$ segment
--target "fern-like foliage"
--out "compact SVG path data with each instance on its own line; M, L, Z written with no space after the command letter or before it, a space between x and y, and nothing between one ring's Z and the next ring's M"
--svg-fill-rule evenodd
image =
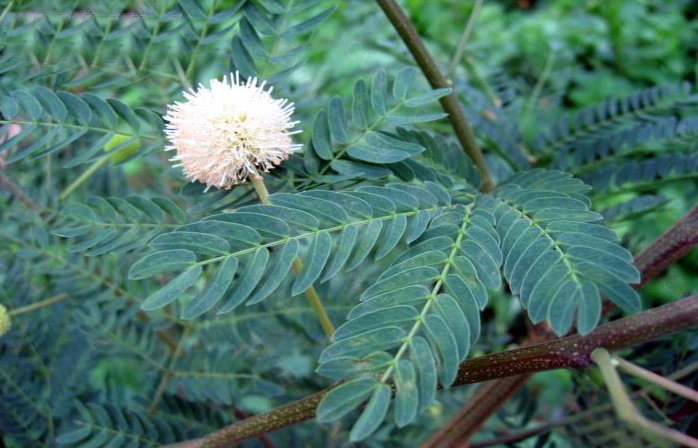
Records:
M635 311L640 307L639 297L627 284L640 282L639 273L632 263L632 255L618 244L616 234L597 223L603 216L589 210L589 199L583 194L591 190L589 186L565 173L553 171L532 170L512 177L509 181L498 186L494 193L497 202L491 205L497 220L497 230L502 240L502 250L504 254L504 272L513 294L518 295L534 323L547 319L558 334L565 334L572 325L575 312L578 331L584 334L594 328L600 316L601 307L600 292L624 309Z
M334 12L335 7L331 6L314 13L304 20L299 22L293 19L322 3L322 0L309 0L294 2L281 2L273 0L256 2L238 2L237 7L242 6L243 15L239 24L239 33L232 38L232 66L246 77L259 76L272 81L289 76L291 72L298 68L303 61L301 56L308 42L298 39L315 28Z
M69 417L74 400L86 398L84 385L88 380L89 371L95 366L96 358L90 342L78 329L72 317L73 307L67 304L56 305L50 314L45 312L31 320L24 318L13 319L13 332L3 337L0 347L0 428L7 436L7 440L23 446L36 446L36 440L53 440L57 423ZM0 291L3 304L12 304L13 309L36 301L31 290L23 287L25 273L12 267L7 271L12 277L3 279L3 286Z
M459 363L465 358L479 334L479 313L487 302L487 287L495 289L500 286L499 268L502 260L498 237L493 227L494 217L473 203L457 205L431 222L430 229L361 295L362 302L351 311L348 322L336 330L333 344L321 354L319 372L333 378L361 376L333 390L318 408L318 420L332 421L348 413L371 395L369 404L352 431L352 438L358 440L373 432L384 418L390 398L388 380L394 379L396 387L395 422L401 427L413 421L419 411L425 409L433 399L438 379L446 388L454 381ZM375 377L365 375L369 373L380 373Z
M75 429L63 433L55 441L61 446L105 446L105 441L109 440L109 446L118 447L152 447L159 446L163 443L172 443L186 437L186 432L178 425L171 424L159 416L149 416L144 413L107 404L101 405L90 404L86 406L77 403L79 415L74 422Z
M68 250L90 256L96 256L108 253L121 253L145 246L149 240L168 228L165 217L170 215L175 222L182 223L186 215L179 207L170 200L163 197L148 199L138 196L133 196L125 199L93 197L88 200L86 204L74 203L67 205L61 212L61 219L53 233L72 240Z
M343 382L325 397L317 411L318 421L330 422L352 413L358 416L350 435L354 441L369 437L390 414L396 426L405 427L433 403L438 386L448 388L487 324L480 317L502 286L520 301L532 322L548 321L558 334L591 332L599 320L602 296L631 311L640 307L631 285L639 280L632 258L601 220L633 217L662 204L662 195L639 196L596 214L588 194L643 189L696 176L697 99L689 86L648 90L583 111L541 130L536 142L523 141L516 98L497 101L455 78L453 82L499 186L487 195L477 190L481 177L453 137L440 134L445 116L436 103L452 89L429 90L416 69L378 70L369 81L348 82L350 96L318 97L302 65L310 35L335 11L335 2L316 0L168 0L90 4L76 0L71 14L50 14L52 2L38 0L30 5L15 1L0 16L0 169L8 173L0 200L7 222L0 239L0 298L11 312L25 307L0 345L0 429L10 446L159 446L203 435L230 423L229 407L249 407L256 413L337 380ZM270 205L259 205L248 185L202 195L198 185L185 186L176 204L166 197L179 185L138 183L165 164L150 152L163 146L161 111L184 89L233 70L270 81L298 105L295 119L305 123L305 147L267 177ZM302 295L312 287L322 298L332 321L341 323L328 344ZM87 192L83 180L97 172L106 187ZM296 431L288 436L288 446L297 446ZM569 170L531 169L532 164ZM92 163L82 174L73 169Z
M218 214L158 236L150 243L156 250L133 265L129 273L131 280L145 279L169 271L182 271L173 279L146 299L143 309L158 309L177 299L202 276L205 266L214 277L197 299L189 303L182 314L186 318L196 317L208 311L225 299L217 312L222 313L231 311L243 302L250 304L260 302L270 295L290 272L295 258L301 256L304 267L291 288L292 295L300 294L316 281L327 281L342 270L351 271L360 265L375 247L377 259L385 256L402 240L409 242L419 237L426 227L432 215L450 202L450 196L435 184L429 183L423 188L397 184L384 187L363 187L354 192L334 192L317 190L298 194L276 194L271 196L272 206L249 206L240 208L234 213Z
M390 401L392 381L395 385L394 419L398 426L404 426L432 402L438 380L446 388L454 381L458 367L479 335L480 323L479 313L487 305L488 289L498 289L501 283L500 266L514 295L518 296L534 323L547 319L558 334L567 333L576 317L577 330L585 334L595 327L601 313L601 292L628 311L639 309L639 297L627 284L639 282L639 274L632 264L632 256L618 244L615 234L598 223L603 217L589 210L589 186L565 173L557 171L532 170L515 176L497 188L492 195L482 195L465 203L455 203L432 220L427 229L361 296L361 302L349 314L347 323L337 329L333 343L320 356L319 373L334 379L350 380L329 393L318 408L318 420L333 421L349 413L368 398L368 404L352 429L351 438L360 440L373 432L386 415Z
M661 207L670 200L661 195L641 195L606 208L600 211L606 221L614 221L632 219L644 215Z
M163 144L160 132L162 120L158 115L145 108L131 108L116 99L105 100L91 93L86 93L80 96L64 91L55 92L43 87L37 87L32 90L16 90L7 95L0 97L0 112L6 119L0 121L5 131L10 124L21 125L21 132L0 145L0 152L15 147L15 152L8 157L8 162L12 163L30 156L36 158L55 154L71 145L80 145L81 150L63 162L63 166L68 168L97 159L109 156L125 149L130 149L129 157L146 153Z
M398 163L424 151L424 147L387 131L399 125L426 122L445 117L442 112L424 113L423 109L448 93L449 89L414 92L418 75L414 68L406 68L399 72L391 84L386 73L380 69L374 76L370 85L360 79L354 86L351 105L348 109L339 97L332 98L327 108L316 115L312 129L312 139L305 155L305 168L309 174L316 176L335 175L340 179L357 177L372 178L386 177L391 171L384 165Z
M584 180L600 191L613 190L631 186L633 190L652 189L666 182L682 180L692 180L698 178L698 153L690 153L688 154L664 154L640 160L629 160L614 164L608 164L589 171L580 176Z
M662 133L662 125L655 124L673 116L680 118L682 113L695 111L695 97L690 83L681 85L647 89L621 99L611 99L599 105L582 110L573 116L565 115L554 125L539 134L535 147L538 155L554 156L556 166L563 169L581 162L593 160L606 156L609 152L619 150L623 140L622 133L626 132L630 135L645 134L643 135ZM570 157L578 163L570 162Z
M394 174L405 181L410 182L416 180L424 182L428 181L438 183L449 189L480 184L480 175L458 144L438 134L434 134L420 130L398 128L396 132L401 140L418 144L425 149L422 153L399 162L386 165Z

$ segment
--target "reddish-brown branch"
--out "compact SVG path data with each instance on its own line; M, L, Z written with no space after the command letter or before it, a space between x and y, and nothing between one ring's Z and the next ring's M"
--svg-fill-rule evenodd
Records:
M678 221L651 244L635 257L635 263L642 274L642 279L639 287L643 286L663 272L672 264L687 254L698 242L698 204L693 207Z
M698 325L698 294L603 325L585 336L573 336L467 360L461 364L454 386L458 386L500 378L562 368L582 368L591 365L590 355L595 348L602 347L614 351L629 347ZM320 401L332 388L328 389L264 414L257 415L222 429L203 438L168 446L172 448L224 448L244 440L314 418L316 408Z
M276 448L276 446L272 440L265 434L259 435L259 440L265 448ZM249 418L249 415L242 410L236 406L231 407L235 416L238 420L243 420Z

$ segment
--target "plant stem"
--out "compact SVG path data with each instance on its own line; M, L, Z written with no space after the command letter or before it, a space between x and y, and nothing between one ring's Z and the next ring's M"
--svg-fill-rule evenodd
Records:
M449 77L453 77L458 64L462 57L466 46L470 38L484 1L485 0L476 0L472 11L466 26L460 40L447 72Z
M665 270L672 264L685 255L698 243L698 204L696 204L678 221L667 230L649 246L642 251L639 255L635 257L635 263L638 268L643 274L640 286L644 286L645 284Z
M530 96L524 107L524 123L527 127L530 122L532 110L534 106L538 101L543 88L551 74L554 66L557 54L556 49L550 49L550 51L547 58L542 72L536 83Z
M698 392L669 379L664 377L621 358L614 358L618 368L623 370L628 373L669 391L688 399L698 403Z
M480 442L474 442L470 444L470 448L484 448L492 446L499 446L524 440L550 430L555 427L563 427L573 425L585 421L595 421L602 417L603 414L613 409L613 403L604 403L566 417L559 419L554 419L535 428L502 435L493 439ZM698 361L672 373L665 378L665 380L675 381L688 375L698 369ZM632 398L641 397L646 397L647 391L654 385L647 385L635 392L631 396Z
M109 161L109 156L104 156L94 163L86 170L61 193L58 198L60 202L61 201L65 200L68 196L91 176Z
M16 316L37 310L42 308L53 304L63 300L69 297L67 293L62 293L57 295L41 301L22 307L9 311L9 316Z
M175 350L172 354L166 370L163 375L148 409L148 416L152 416L156 410L169 383L173 375L176 363L180 356L184 345L184 343L189 335L191 328L187 326L184 329L179 339Z
M313 308L327 338L331 340L335 329L329 317L315 288L311 285L305 292L307 298ZM250 175L251 182L260 201L264 205L272 205L269 198L270 195L261 175ZM292 269L297 276L302 272L303 266L300 259L297 257L293 260Z
M270 195L261 175L254 175L250 176L253 187L260 201L264 205L272 205L269 199Z
M7 188L16 198L28 208L34 211L40 212L42 210L40 206L32 199L28 196L5 174L3 170L0 170L0 186Z
M276 448L276 446L272 440L266 435L260 435L259 440L265 448ZM239 420L244 420L250 416L233 404L232 408L234 416Z
M9 2L0 15L0 22L2 22L2 21L8 12L13 8L15 1L13 0Z
M610 395L618 416L621 420L639 429L650 433L673 441L688 447L698 448L698 440L680 432L647 419L637 409L625 390L624 386L616 370L615 363L606 349L601 347L594 350L591 355L591 359L598 365Z
M451 88L452 84L442 74L410 20L405 14L395 0L376 0L379 5L416 61L432 88ZM480 189L486 193L495 188L482 152L460 104L455 90L440 99L442 107L447 114L452 127L463 149L479 170L482 179Z
M698 326L698 294L600 326L585 336L572 336L538 344L466 360L460 365L458 374L453 386L458 386L500 378L562 368L584 368L592 365L591 354L594 349L601 347L615 351L633 346L679 331ZM236 423L201 438L168 446L168 448L223 448L244 440L314 418L319 401L333 388L329 388L290 404Z

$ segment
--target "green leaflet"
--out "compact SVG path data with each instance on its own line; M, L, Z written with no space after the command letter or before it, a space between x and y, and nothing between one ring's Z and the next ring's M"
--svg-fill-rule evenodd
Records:
M172 249L147 255L134 263L128 273L130 279L135 280L139 280L151 277L169 271L183 268L196 261L196 254L188 250L180 249Z
M462 306L452 297L446 294L439 294L434 302L433 307L436 315L441 318L453 335L457 350L456 356L459 360L464 359L469 351L470 335L469 323L465 316Z
M161 249L185 249L203 255L217 255L226 254L230 249L228 242L223 238L213 234L207 233L183 231L178 231L160 235L154 239L151 243L153 247Z
M411 358L413 359L417 372L418 379L419 405L418 412L421 412L429 406L433 400L436 391L437 383L437 370L436 361L427 341L422 336L417 336L411 342Z
M231 311L243 302L247 298L257 285L261 279L269 259L269 251L265 248L259 248L252 256L247 259L247 264L244 271L236 281L236 285L224 304L219 311L219 313L226 313Z
M379 426L385 417L390 403L391 395L391 387L386 384L380 384L372 395L361 415L352 428L349 438L353 441L363 440L374 432Z
M236 213L224 213L207 217L206 220L196 224L205 225L215 221L229 223L212 233L233 241L240 240L254 244L258 244L262 239L260 234L257 229L271 237L283 236L291 236L291 230L284 220L268 214L249 212L240 212Z
M395 163L420 153L425 150L421 146L411 143L402 141L388 135L372 132L368 132L364 138L364 143L361 145L352 145L347 148L347 154L356 159L372 163Z
M398 427L402 427L413 421L416 417L419 405L419 396L417 386L417 376L415 366L410 360L404 359L400 360L396 369L395 380L396 391L395 404L395 421Z
M141 307L143 310L153 310L164 307L179 297L191 286L198 280L202 272L201 265L194 265L184 271L176 277L165 286L152 294L145 300Z
M291 268L298 251L298 244L294 239L288 242L277 256L272 255L275 260L274 266L269 271L266 277L247 301L247 305L251 305L262 301L278 287L287 275Z
M189 231L212 235L225 239L229 246L224 252L228 252L232 248L246 248L253 247L261 242L261 236L257 230L243 225L225 220L218 220L211 217L203 221L193 223L183 226L178 229L177 233ZM226 217L217 215L222 218Z
M387 350L397 345L404 339L407 334L404 330L396 326L385 326L374 330L363 332L351 338L343 339L332 344L323 351L318 362L323 363L331 359L341 357L361 357L378 350Z
M442 384L446 387L450 386L455 379L459 362L460 361L456 341L456 337L444 320L438 315L434 314L430 314L425 317L424 322L426 330L435 352L438 351L441 360L440 379Z
M372 221L365 225L362 233L359 238L360 243L356 247L352 259L348 262L347 271L351 271L357 268L367 257L375 245L381 232L382 227L383 225L381 221Z
M379 328L383 326L397 324L405 322L413 321L420 315L414 307L399 305L386 308L370 313L365 314L358 318L349 321L337 328L333 336L334 341L338 341L344 339L352 337L363 332L369 331L375 328Z
M407 227L407 218L403 215L399 215L387 225L383 227L383 234L382 234L377 247L376 260L379 260L392 251L400 241Z
M70 239L68 251L82 253L88 256L96 256L108 253L123 253L143 248L154 237L172 226L165 223L166 216L170 216L177 222L182 222L185 218L184 213L175 205L163 198L146 199L136 196L124 198L105 198L91 197L84 203L69 203L61 210L54 234ZM173 265L179 259L174 255ZM164 267L161 272L169 269ZM148 276L156 274L145 274Z
M375 389L378 383L375 379L369 378L362 378L342 384L330 391L323 399L317 408L316 419L321 423L332 422L342 417L357 407L368 398Z
M329 257L331 249L331 237L327 231L320 231L314 239L311 247L309 251L308 260L301 274L294 283L291 292L294 296L301 293L310 287L320 275Z
M361 358L353 357L341 357L335 358L319 366L316 372L328 378L339 380L347 376L348 372L362 373L382 371L392 363L393 359L391 355L383 351L377 351Z
M224 295L233 281L235 272L237 270L238 260L233 257L228 257L221 265L214 276L200 296L196 298L193 302L189 304L182 314L182 318L187 319L191 319L199 316L212 308Z
M423 302L424 298L428 296L430 292L428 288L422 285L410 285L390 291L380 293L365 299L358 305L352 309L348 317L350 319L355 319L366 314L379 310L399 305L416 305Z
M332 257L332 261L326 269L321 281L323 282L332 278L342 269L349 258L355 245L358 233L357 226L352 224L345 227L341 234L338 245L334 250L334 254Z

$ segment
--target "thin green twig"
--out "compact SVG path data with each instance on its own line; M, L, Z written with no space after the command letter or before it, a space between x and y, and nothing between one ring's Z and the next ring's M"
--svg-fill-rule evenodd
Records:
M61 193L58 198L60 202L61 201L65 200L70 194L88 179L96 172L101 168L110 160L108 155L105 155L94 163L67 187Z
M628 373L669 391L688 399L698 403L698 392L670 379L643 368L621 358L614 358L618 368Z
M11 310L9 313L10 316L16 316L37 310L42 308L53 304L63 300L69 297L67 293L62 293L57 295L35 303Z
M13 0L9 2L0 15L0 22L2 22L2 21L6 15L13 7L15 3L15 1Z
M178 341L175 349L172 354L166 370L163 375L148 409L148 415L151 417L156 410L169 383L174 373L176 364L183 350L184 345L190 333L191 327L187 326L184 329Z
M556 59L557 53L555 48L551 48L547 58L542 72L535 85L531 94L524 107L524 121L527 125L532 118L531 114L535 104L538 102L543 88L547 82L552 72Z
M458 65L462 58L466 47L472 34L473 29L479 15L482 6L485 0L476 0L472 11L466 26L460 40L447 72L449 77L452 78Z
M594 350L591 355L591 358L600 370L608 390L615 409L619 418L625 422L637 428L648 432L654 435L679 443L683 446L698 448L698 440L673 429L652 421L643 416L635 406L625 389L621 379L616 369L617 362L612 358L606 349L601 347Z

